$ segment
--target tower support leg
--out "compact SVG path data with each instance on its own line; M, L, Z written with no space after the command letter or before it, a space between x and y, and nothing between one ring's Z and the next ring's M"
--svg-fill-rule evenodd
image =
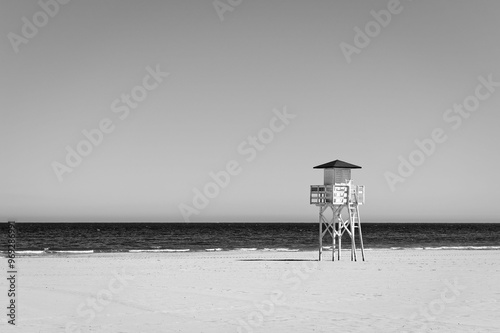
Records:
M335 255L336 237L336 233L335 224L332 224L332 261L335 261Z
M320 207L319 220L319 261L323 260L322 259L322 246L323 230L322 232L323 227L322 212L323 214L322 207Z
M357 261L356 247L355 244L355 227L354 220L352 220L351 223L351 261Z
M341 260L341 250L342 232L342 226L340 216L337 215L337 219L336 223L338 226L338 260Z
M365 261L364 247L363 242L362 234L361 223L358 224L359 233L360 243L362 256L362 260Z

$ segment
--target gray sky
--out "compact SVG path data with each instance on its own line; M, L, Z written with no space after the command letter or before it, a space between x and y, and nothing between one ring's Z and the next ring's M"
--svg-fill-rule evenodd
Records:
M309 185L322 183L322 171L311 168L337 158L364 167L353 171L354 183L366 185L367 201L361 212L362 221L392 222L443 221L495 222L500 213L496 186L500 183L498 160L500 87L491 82L500 82L499 1L403 1L398 5L392 1L281 1L221 0L215 4L211 1L73 1L63 5L47 0L49 16L36 1L2 1L0 5L1 56L0 185L0 220L35 221L184 221L182 209L191 221L317 221L317 207L309 205ZM73 169L66 162L67 148L86 153ZM103 121L108 133L96 134L92 145L81 131L97 129ZM210 174L225 170L229 162L232 172L216 186ZM412 172L400 167L400 156L417 164ZM199 199L195 189L204 192L206 187L213 198ZM415 140L426 142L420 153ZM464 102L471 111L458 110ZM289 114L288 119L277 118L276 114ZM439 142L429 143L433 132ZM123 100L125 94L138 100Z

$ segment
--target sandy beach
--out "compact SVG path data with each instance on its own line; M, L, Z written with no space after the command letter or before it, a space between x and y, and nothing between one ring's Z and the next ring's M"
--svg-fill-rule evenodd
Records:
M367 262L351 262L347 250L342 261L328 262L330 252L326 252L322 262L317 262L317 252L284 252L238 251L206 253L141 253L27 256L18 258L18 311L16 328L7 324L4 313L0 327L3 332L274 332L500 332L500 251L440 250L367 250ZM1 290L8 290L6 279L2 279Z

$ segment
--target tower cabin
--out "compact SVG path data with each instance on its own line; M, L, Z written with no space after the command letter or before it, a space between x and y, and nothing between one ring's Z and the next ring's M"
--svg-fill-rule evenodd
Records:
M356 246L355 239L357 230L361 247L361 251L363 262L365 259L359 211L359 205L363 204L365 200L365 191L364 186L357 186L352 183L351 172L352 169L360 169L362 167L339 160L335 160L315 167L313 169L324 169L324 181L323 185L311 185L310 192L310 203L319 207L319 261L322 257L323 243L324 236L328 234L332 236L332 260L335 260L335 251L338 250L338 258L340 261L341 255L341 243L344 233L350 237L351 243L351 260L357 261Z

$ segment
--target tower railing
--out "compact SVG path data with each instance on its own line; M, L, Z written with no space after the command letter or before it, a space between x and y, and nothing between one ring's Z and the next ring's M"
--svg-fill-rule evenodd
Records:
M351 185L350 188L350 201L357 204L361 205L365 203L365 186L363 185Z
M332 201L333 195L333 185L311 185L310 188L310 204L318 205L322 205L333 202Z
M347 204L348 200L352 203L363 204L365 203L365 185L334 184L336 185L310 185L310 204L319 205L323 205L328 203L339 204ZM347 201L347 193L349 194Z

